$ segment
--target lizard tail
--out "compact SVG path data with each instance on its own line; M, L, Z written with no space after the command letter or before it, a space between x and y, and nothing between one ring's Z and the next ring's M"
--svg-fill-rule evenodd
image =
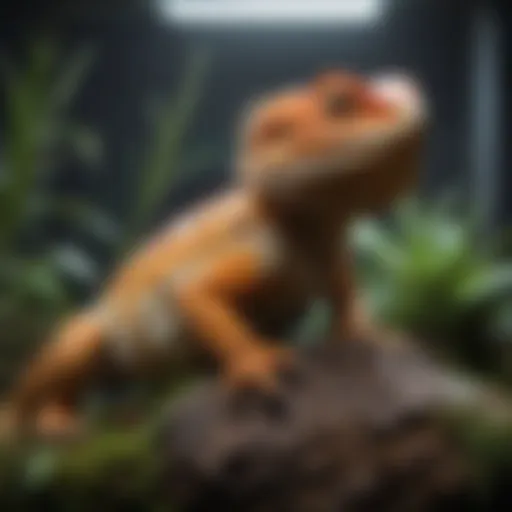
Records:
M28 422L34 420L42 408L51 403L68 402L70 398L78 394L99 363L104 339L104 330L98 315L83 313L74 316L58 327L48 341L36 355L34 359L24 368L8 400L0 410L0 434L3 438L18 434L18 430Z

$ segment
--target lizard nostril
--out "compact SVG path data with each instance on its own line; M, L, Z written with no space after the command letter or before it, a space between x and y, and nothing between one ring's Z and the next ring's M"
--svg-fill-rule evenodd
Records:
M293 134L293 126L291 122L287 121L280 121L269 123L263 127L260 133L260 142L272 142L285 140L290 138Z

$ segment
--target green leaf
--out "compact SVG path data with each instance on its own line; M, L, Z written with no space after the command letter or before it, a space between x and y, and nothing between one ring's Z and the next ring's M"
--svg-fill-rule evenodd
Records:
M98 145L91 134L69 130L70 124L65 118L69 104L83 76L82 71L87 67L79 60L57 81L56 76L56 46L48 41L40 41L31 48L28 62L21 71L10 68L4 74L6 99L5 134L5 161L3 192L3 214L0 218L0 249L5 251L11 249L25 221L25 208L30 199L36 192L40 179L55 170L61 144L64 140L73 142L75 149L91 161L98 157Z
M40 448L33 453L27 458L25 466L24 485L31 490L39 490L47 485L52 479L56 470L58 460L55 452L48 448Z
M390 271L397 270L399 266L403 263L405 255L402 249L393 239L389 232L381 225L377 222L373 221L365 221L356 223L351 233L351 238L358 253L364 258L370 258L373 265L388 269Z
M121 230L119 225L109 215L96 205L90 203L84 199L72 197L50 197L41 193L30 199L26 211L27 219L26 221L29 225L48 218L54 220L62 220L70 223L73 228L78 229L82 229L99 240L110 245L116 243L119 239Z
M509 299L496 307L496 309L491 312L487 328L489 335L508 344L512 343L512 300Z
M110 245L114 244L119 240L121 231L120 226L107 214L97 207L82 201L83 202L70 203L66 209L69 220L77 227L82 227L98 239Z
M79 282L90 284L95 282L99 275L97 265L91 257L83 251L72 245L63 245L51 251L51 257L53 265L58 269L58 272Z
M504 296L512 297L512 264L508 263L489 265L489 266L470 276L460 287L457 291L457 299L469 305L473 305L477 303L481 303Z
M294 341L300 345L303 345L309 343L313 340L317 340L326 334L329 324L331 310L324 301L316 300L306 315L293 330L291 337Z
M154 135L154 141L140 172L141 181L138 188L137 197L134 203L126 245L130 245L134 239L144 227L169 191L169 186L176 173L182 154L184 141L200 96L208 62L207 55L201 52L193 55L190 65L187 70L178 91L162 109Z
M102 161L103 151L102 141L100 137L91 130L84 126L72 125L68 125L64 137L63 135L64 144L70 148L75 157L84 162L92 169L97 169Z
M205 146L197 149L192 153L183 157L180 167L182 175L186 175L189 177L192 175L196 175L202 172L206 169L219 164L222 162L224 156L224 152L216 143L211 145Z
M23 275L18 280L18 286L17 295L21 300L31 302L36 302L41 305L50 306L53 304L60 304L65 300L66 294L63 282L51 263L44 259L26 262Z
M90 71L95 58L95 51L90 47L82 48L71 56L58 77L55 82L52 93L52 99L53 107L59 112L68 108L72 104L80 90Z

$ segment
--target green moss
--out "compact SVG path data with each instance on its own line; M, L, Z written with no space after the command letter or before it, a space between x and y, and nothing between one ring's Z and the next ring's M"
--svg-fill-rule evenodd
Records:
M53 511L105 509L144 511L159 510L163 505L158 498L156 473L158 469L158 462L155 451L151 446L153 439L153 425L128 429L103 431L90 438L66 447L42 446L4 451L0 464L0 510L33 510L26 504L43 503L50 503Z
M497 481L502 480L504 476L512 474L512 421L508 418L492 416L474 408L470 408L463 410L451 410L443 414L442 419L448 431L467 459L471 467L475 480L476 487L475 491L485 500L490 496Z

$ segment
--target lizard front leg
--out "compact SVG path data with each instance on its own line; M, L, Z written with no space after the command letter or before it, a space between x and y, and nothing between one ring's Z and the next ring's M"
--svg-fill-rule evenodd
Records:
M276 389L278 375L281 369L289 368L293 360L291 353L279 343L264 339L254 332L237 309L237 302L240 296L258 293L264 285L262 263L258 254L250 250L236 249L223 255L215 262L211 262L207 269L202 269L196 277L177 285L177 295L179 303L193 331L202 345L221 365L224 380L232 389L249 388L271 391Z
M332 319L330 329L330 339L335 340L356 339L368 337L371 325L362 300L357 291L354 272L349 255L345 251L341 254L332 252L326 262L323 273L325 292L332 309Z
M356 282L355 273L350 256L345 252L329 265L326 280L327 294L333 308L333 319L331 329L331 340L356 339L374 341L383 340L387 343L399 345L403 343L405 339L404 334L395 329L391 329L376 320L371 315Z

